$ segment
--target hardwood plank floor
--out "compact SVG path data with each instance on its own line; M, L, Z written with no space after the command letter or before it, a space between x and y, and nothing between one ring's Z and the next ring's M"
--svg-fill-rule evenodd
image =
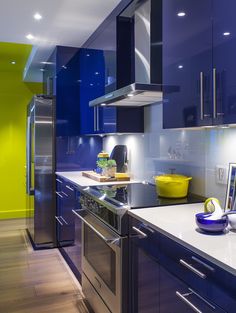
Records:
M0 313L7 313L88 313L84 303L81 288L79 284L75 278L57 249L39 250L34 252L27 237L24 220L19 219L13 220L0 220Z

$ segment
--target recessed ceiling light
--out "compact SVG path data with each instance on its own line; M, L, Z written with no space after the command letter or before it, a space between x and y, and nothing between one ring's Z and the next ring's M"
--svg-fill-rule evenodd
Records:
M229 36L230 34L230 32L224 32L223 35L225 36Z
M95 75L99 75L99 72L95 72Z
M42 19L42 15L38 13L35 13L33 17L34 17L35 20L41 20Z
M183 65L178 65L178 68L181 69L183 68Z
M29 33L29 34L25 36L28 40L31 40L35 38L32 34Z
M179 17L183 17L187 14L184 12L178 12L177 15Z
M11 61L11 64L15 65L16 63L16 61Z

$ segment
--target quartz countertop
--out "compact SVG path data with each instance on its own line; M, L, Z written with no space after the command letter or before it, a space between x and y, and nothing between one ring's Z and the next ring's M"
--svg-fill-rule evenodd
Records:
M103 182L99 182L81 175L83 174L82 173L81 171L69 171L67 172L56 172L56 176L57 175L70 181L70 182L75 184L81 187L91 186L104 185L127 184L140 182L141 181L130 179L130 181L121 181Z
M181 244L205 258L235 275L236 275L236 230L235 232L229 228L222 234L213 235L202 233L198 228L195 222L195 214L204 211L204 203L199 204L190 204L160 207L140 209L137 209L129 211L130 215L147 224L161 233Z

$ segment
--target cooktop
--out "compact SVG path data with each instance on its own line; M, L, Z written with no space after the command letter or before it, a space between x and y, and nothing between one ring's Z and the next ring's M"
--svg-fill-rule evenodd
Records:
M140 208L161 206L183 204L204 202L205 198L201 196L189 193L187 197L183 198L173 199L175 198L165 198L159 197L156 190L156 186L152 184L143 182L144 183L136 183L117 185L103 185L90 187L90 189L94 191L99 199L109 203L119 208L127 207L130 209L136 209Z

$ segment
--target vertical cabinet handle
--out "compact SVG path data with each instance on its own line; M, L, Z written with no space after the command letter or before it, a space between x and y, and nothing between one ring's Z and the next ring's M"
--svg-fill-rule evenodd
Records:
M217 115L217 101L216 97L217 99L216 90L217 86L216 85L216 68L213 68L213 118L216 119Z
M200 72L200 119L203 120L204 118L204 76L203 72Z
M95 105L94 110L94 131L98 130L97 129L97 125L96 127L97 121L97 116L96 118L97 114L96 111L97 113L97 109Z
M99 120L99 108L97 105L97 131L101 130L100 129Z

